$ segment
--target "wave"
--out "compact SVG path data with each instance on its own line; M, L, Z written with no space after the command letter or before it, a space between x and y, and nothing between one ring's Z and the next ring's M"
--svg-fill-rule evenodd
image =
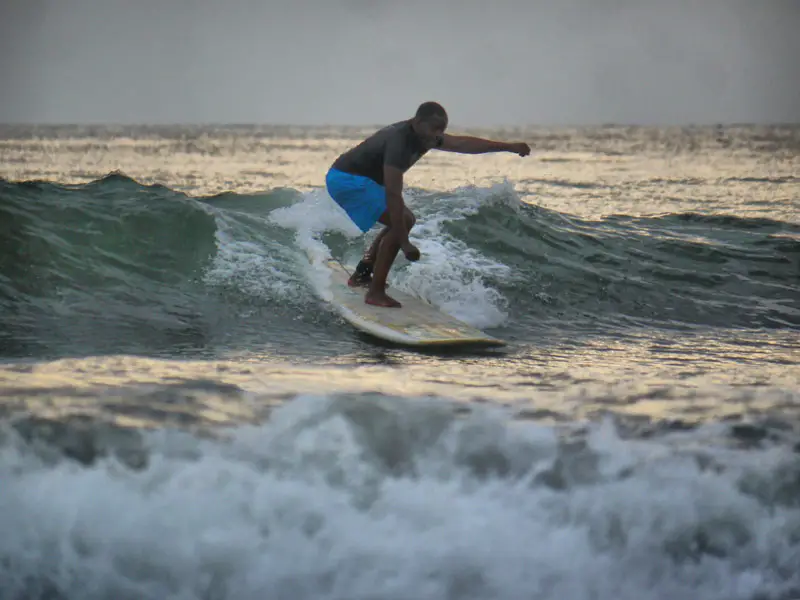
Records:
M0 306L3 310L0 354L10 356L89 352L152 352L167 348L202 348L215 343L237 345L237 339L273 338L286 320L294 322L296 337L284 326L284 341L336 331L341 325L331 314L321 311L309 253L353 263L362 252L365 241L323 191L304 193L285 187L251 195L226 194L195 198L159 185L142 185L118 172L85 185L60 185L42 181L0 182ZM400 258L391 282L480 327L531 329L544 322L610 325L645 323L668 327L800 327L800 226L767 219L691 214L669 214L646 218L618 215L595 222L520 202L509 184L486 188L463 187L444 195L412 191L408 201L419 217L412 236L423 252L423 260L411 265Z
M146 431L111 427L85 421L72 424L29 419L0 430L0 576L3 598L153 598L473 598L695 598L699 600L791 599L800 592L797 564L800 523L797 456L772 447L744 450L718 443L725 431L676 431L645 440L622 438L610 420L581 430L561 430L525 421L512 421L498 411L477 407L468 410L433 398L417 399L368 394L296 398L276 409L266 423L194 435L173 430ZM717 444L696 443L709 436Z

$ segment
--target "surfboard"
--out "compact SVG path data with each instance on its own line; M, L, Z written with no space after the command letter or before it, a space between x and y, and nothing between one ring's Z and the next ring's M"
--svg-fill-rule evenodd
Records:
M413 346L453 346L466 345L499 346L506 343L441 311L424 301L392 287L387 288L387 293L403 305L399 308L375 307L364 302L365 287L353 288L347 285L349 274L339 262L333 259L326 259L325 264L330 273L331 304L345 320L357 329L381 339L399 344Z

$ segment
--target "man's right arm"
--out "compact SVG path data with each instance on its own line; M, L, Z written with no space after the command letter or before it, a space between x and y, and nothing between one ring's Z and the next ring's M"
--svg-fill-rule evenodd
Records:
M391 225L391 232L395 237L402 247L409 243L408 232L405 226L404 219L405 206L402 195L403 183L403 171L396 167L388 165L384 165L384 184L386 192L386 198L387 208Z
M530 149L529 145L523 142L516 142L512 143L502 142L471 136L460 136L444 134L441 143L437 148L441 150L466 154L479 154L495 152L510 152L518 154L521 156L526 156L530 153Z

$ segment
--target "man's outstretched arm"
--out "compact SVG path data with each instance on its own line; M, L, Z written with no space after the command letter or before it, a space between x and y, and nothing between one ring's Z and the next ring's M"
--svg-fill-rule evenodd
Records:
M442 142L438 149L452 152L468 154L478 154L496 152L510 152L518 154L521 156L526 156L530 153L530 149L529 145L523 142L503 142L469 136L459 136L444 134Z

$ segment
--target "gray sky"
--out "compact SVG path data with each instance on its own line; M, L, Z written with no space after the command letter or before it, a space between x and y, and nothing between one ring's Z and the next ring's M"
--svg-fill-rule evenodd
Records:
M377 124L406 117L422 100L435 99L447 106L453 125L628 123L800 122L800 0L497 0L84 0L0 0L0 122L211 123Z

